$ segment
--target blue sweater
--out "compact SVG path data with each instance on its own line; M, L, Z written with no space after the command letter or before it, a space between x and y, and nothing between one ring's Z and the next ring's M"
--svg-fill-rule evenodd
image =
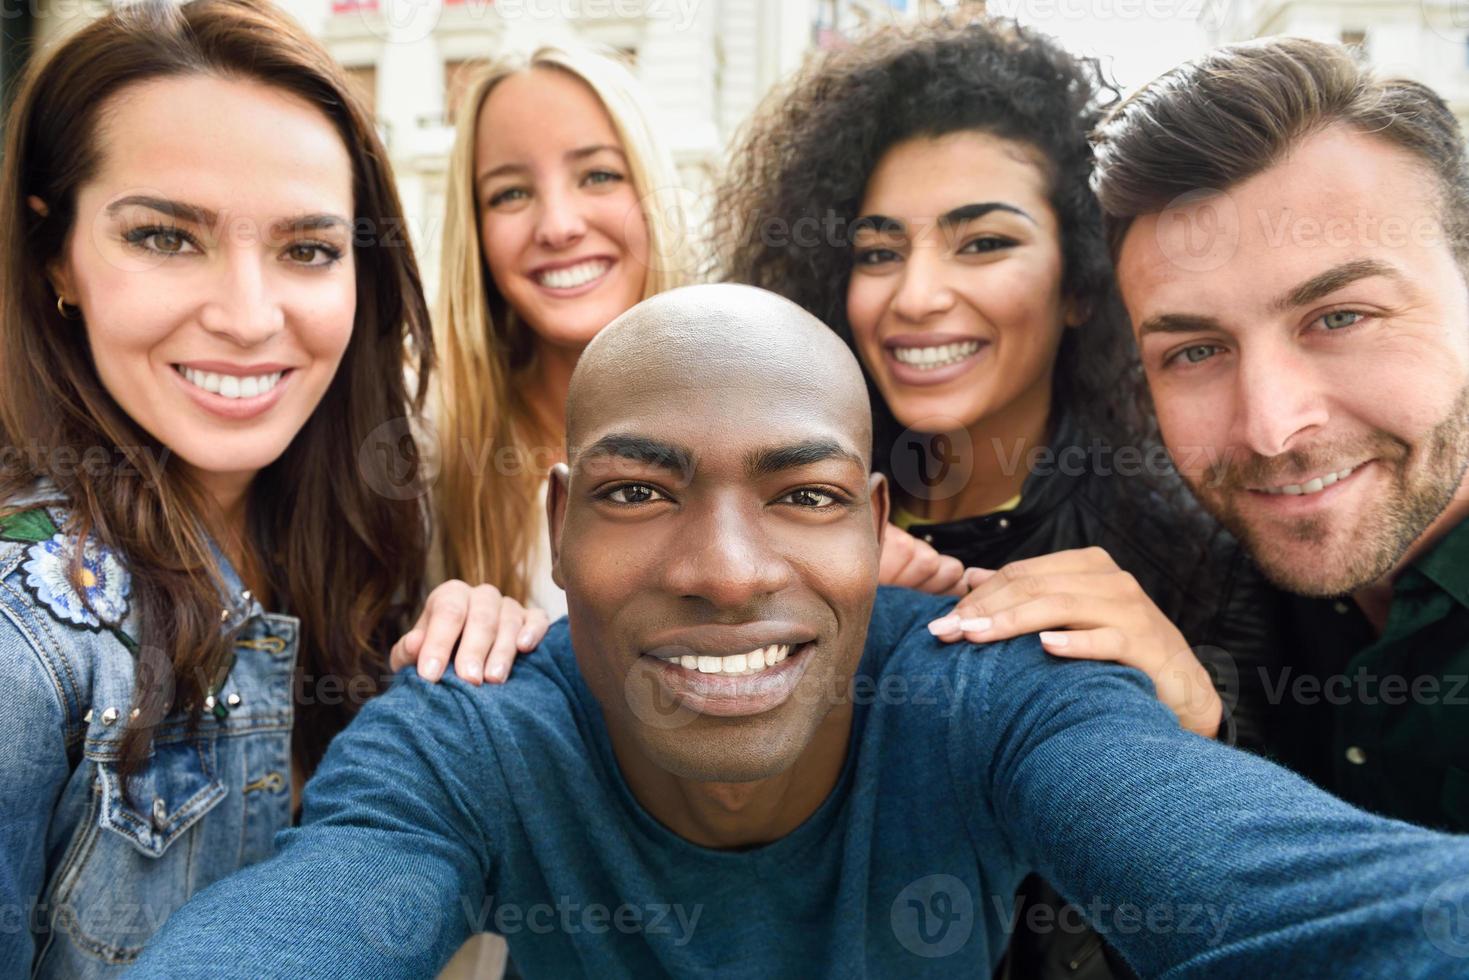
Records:
M836 788L804 825L772 844L734 852L687 843L655 821L632 796L614 761L601 712L578 673L564 620L503 686L427 685L409 670L337 738L306 792L304 824L280 834L278 855L208 888L169 919L134 971L138 976L429 977L473 931L501 931L527 977L987 976L1015 920L1014 886L1033 868L1058 885L1144 976L1469 976L1469 940L1457 915L1469 908L1469 841L1366 815L1324 794L1281 768L1181 730L1140 673L1117 666L1050 659L1032 638L984 647L938 645L923 627L946 603L903 591L882 589L856 684L851 748Z

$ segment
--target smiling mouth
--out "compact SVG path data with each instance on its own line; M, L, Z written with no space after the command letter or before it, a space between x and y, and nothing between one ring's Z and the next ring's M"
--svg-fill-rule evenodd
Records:
M240 376L201 371L181 365L174 365L175 370L190 384L204 391L230 399L239 400L257 397L271 392L289 371L279 371L258 375Z
M685 655L675 658L667 658L667 662L676 663L683 668L701 673L729 677L741 677L757 675L781 663L797 648L790 644L774 644L743 653L726 656Z
M904 364L920 370L931 370L959 363L978 352L983 345L980 341L974 340L924 347L891 347L894 358Z
M1291 484L1274 487L1256 488L1255 492L1262 493L1273 496L1308 496L1319 492L1349 477L1365 463L1360 463L1349 467L1317 477L1300 484Z
M605 275L612 265L612 261L605 259L594 259L563 268L545 271L533 274L532 278L541 286L552 289L567 290L578 288L593 282Z

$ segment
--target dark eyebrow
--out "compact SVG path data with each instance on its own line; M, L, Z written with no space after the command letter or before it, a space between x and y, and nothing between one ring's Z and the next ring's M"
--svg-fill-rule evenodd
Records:
M584 459L602 457L616 457L677 473L687 478L693 474L695 454L686 447L638 435L615 433L604 436L577 454L578 465Z
M317 213L282 219L272 225L272 232L277 235L341 228L350 229L351 223L341 216L325 213Z
M218 218L218 213L206 208L172 200L144 195L132 195L118 199L107 206L106 213L111 217L127 206L140 206L159 212L175 219L206 226L215 224Z
M878 233L903 235L906 229L903 222L895 218L879 214L872 214L860 217L854 221L850 227L850 234L853 238L862 231L873 231Z
M1275 312L1283 312L1315 302L1358 280L1380 276L1403 282L1403 277L1395 268L1381 261L1370 259L1358 259L1341 264L1316 275L1295 287L1272 302L1271 307Z
M1222 329L1220 322L1212 317L1198 314L1176 313L1169 313L1151 317L1143 321L1139 328L1139 339L1152 333L1194 333L1216 331Z
M596 144L569 150L564 157L569 161L578 161L595 155L600 152L607 151L613 152L625 158L625 153L620 147L610 144ZM507 163L481 173L476 179L476 185L480 184L489 179L511 173L523 172L529 169L525 165L517 163Z
M838 459L853 463L866 472L867 464L858 454L834 441L828 440L811 440L794 444L756 450L747 455L745 462L747 474L752 477L760 477L832 459Z
M938 219L938 227L945 229L976 219L995 211L1001 211L1015 214L1037 224L1034 218L1026 211L1016 206L1001 202L984 202L965 205L952 209Z
M204 207L166 199L143 195L132 195L120 199L108 205L106 209L109 216L113 216L122 209L131 206L148 208L174 219L205 227L216 225L219 217L217 212ZM315 213L281 219L273 224L270 229L273 235L280 236L298 232L320 230L339 227L350 228L352 224L342 216L326 213Z

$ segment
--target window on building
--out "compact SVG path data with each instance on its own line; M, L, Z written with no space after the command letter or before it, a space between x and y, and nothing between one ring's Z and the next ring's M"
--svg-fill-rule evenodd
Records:
M1355 28L1343 28L1340 33L1340 42L1345 46L1350 47L1357 58L1363 61L1367 61L1367 34L1365 29Z
M375 65L364 65L360 66L349 66L345 68L349 83L364 101L371 112L376 115L376 96L377 70Z

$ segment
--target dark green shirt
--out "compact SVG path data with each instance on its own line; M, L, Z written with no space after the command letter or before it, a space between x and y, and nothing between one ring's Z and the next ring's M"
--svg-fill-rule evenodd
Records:
M1463 521L1398 576L1384 633L1378 637L1354 601L1295 598L1292 602L1292 641L1281 667L1261 677L1272 710L1270 753L1336 794L1367 809L1420 824L1469 833L1469 521Z

